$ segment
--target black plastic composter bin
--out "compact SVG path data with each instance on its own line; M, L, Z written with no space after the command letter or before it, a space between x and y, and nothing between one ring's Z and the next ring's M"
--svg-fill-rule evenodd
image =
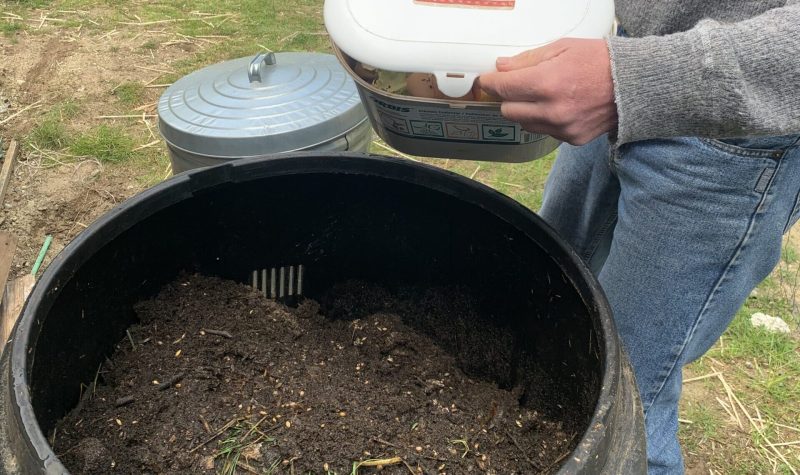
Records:
M252 270L292 264L305 265L305 294L314 297L336 283L353 277L387 284L459 284L472 290L489 325L511 327L516 333L519 358L534 357L561 383L552 389L574 401L555 416L579 418L586 429L572 453L564 459L560 473L645 473L643 418L629 364L621 349L608 305L594 277L575 254L540 218L514 201L478 183L429 166L382 157L353 154L304 154L238 161L181 174L119 205L92 225L58 255L36 285L2 357L0 372L0 471L10 474L67 473L45 438L57 420L78 403L80 382L91 382L98 366L134 320L133 304L148 297L185 270L249 282Z

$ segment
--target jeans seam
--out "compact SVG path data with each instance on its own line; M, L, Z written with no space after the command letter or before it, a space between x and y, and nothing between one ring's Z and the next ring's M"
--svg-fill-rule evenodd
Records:
M792 227L797 221L797 215L800 214L800 191L796 195L789 217L784 227L782 234L786 234Z
M606 220L595 235L587 248L582 254L585 261L588 262L594 255L602 238L605 236L612 225L617 219L618 214L615 210Z
M736 156L744 158L780 160L785 155L786 149L780 149L771 150L763 149L747 149L722 142L716 139L699 138L700 142L704 144L706 147Z
M746 231L712 290L709 294L682 343L679 350L674 356L673 360L653 396L643 408L645 414L662 392L668 379L673 373L682 355L685 351L689 341L693 338L700 323L707 314L712 302L727 279L729 272L736 264L744 249L748 243L755 227L758 215L763 213L763 207L770 193L770 190L780 167L780 161L777 166L768 186L763 194L750 218Z

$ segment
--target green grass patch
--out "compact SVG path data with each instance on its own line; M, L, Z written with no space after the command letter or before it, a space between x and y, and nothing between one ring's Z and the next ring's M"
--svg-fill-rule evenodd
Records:
M700 403L692 403L686 410L683 417L689 421L686 426L681 426L681 429L691 433L698 437L702 443L711 438L716 437L722 426L722 422L719 418L706 404Z
M786 320L788 305L780 299L763 298L760 292L757 297L751 296L736 316L731 324L723 335L724 344L714 348L708 354L723 361L734 362L739 359L754 360L764 367L772 367L776 368L788 365L798 372L800 377L800 362L798 342L789 335L778 333L773 333L759 327L753 327L750 322L750 318L753 313L760 312L767 313L774 316L783 316ZM762 286L767 286L771 283L766 281Z
M103 125L88 133L80 136L71 144L69 149L72 154L79 156L87 156L94 157L101 161L110 162L120 162L135 156L133 139L124 132L121 128Z
M706 374L713 370L721 370L737 396L755 417L757 408L764 421L764 433L773 443L796 439L795 434L777 433L775 422L797 427L800 420L796 407L800 399L800 343L795 336L771 332L759 327L753 327L750 321L752 314L759 312L783 318L793 330L797 327L797 317L791 301L792 295L781 272L792 273L788 266L792 254L785 251L781 266L750 295L718 343L702 358L691 366L694 374ZM681 428L681 442L699 453L720 473L743 474L772 472L772 468L755 448L767 445L760 433L748 425L744 428L749 437L744 434L731 438L721 436L717 439L726 445L717 444L717 452L711 451L697 443L703 439L697 434L706 421L692 404L687 404L680 417L694 421L700 419L700 427ZM725 400L723 388L719 384L713 390ZM789 473L786 466L780 465L777 473ZM694 401L695 404L713 404L708 401Z
M69 120L75 117L79 110L79 106L74 101L66 101L54 107L50 112L48 112L45 116L31 131L28 136L29 142L41 149L60 150L68 146L70 140L70 136L66 124Z
M797 263L798 259L798 251L791 246L783 246L782 253L781 257L784 262L791 264Z
M243 421L228 430L224 438L218 442L218 449L213 458L221 463L221 467L218 468L217 473L228 475L234 475L239 473L238 467L238 463L247 448L259 442L269 444L276 442L274 438L264 436L258 429L258 423L254 424L248 421ZM281 462L280 457L271 463L266 469L265 473L269 475L275 473Z
M0 31L4 36L8 37L12 37L25 28L23 24L15 21L8 22L4 22L0 23Z
M31 8L36 8L46 6L52 3L52 0L7 0L7 4L11 6Z
M52 116L48 116L41 122L34 127L30 133L29 138L30 142L38 147L43 149L60 150L67 146L69 139L66 127L58 118Z
M146 91L144 85L139 82L126 82L116 88L113 93L124 105L131 106L135 105L141 102Z
M158 43L153 40L149 40L145 42L140 46L141 49L150 50L154 50L158 49Z

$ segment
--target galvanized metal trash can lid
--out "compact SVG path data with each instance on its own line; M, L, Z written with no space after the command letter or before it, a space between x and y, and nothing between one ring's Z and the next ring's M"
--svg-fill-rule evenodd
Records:
M367 119L354 83L333 55L317 53L263 53L254 57L241 58L212 65L183 77L168 88L160 98L158 110L160 131L169 145L197 155L238 158L305 149L338 138Z

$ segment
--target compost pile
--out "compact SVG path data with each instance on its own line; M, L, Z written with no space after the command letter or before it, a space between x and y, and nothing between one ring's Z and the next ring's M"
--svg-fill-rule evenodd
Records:
M474 304L458 288L396 291L358 282L348 282L331 289L319 303L307 299L294 309L269 300L241 284L197 275L182 275L151 300L141 302L136 309L140 322L131 327L85 391L78 406L57 424L50 436L57 454L73 474L281 473L292 474L382 474L553 473L579 440L578 430L586 421L552 420L541 408L567 401L537 401L525 384L502 390L487 377L508 370L513 336L504 330L476 325ZM529 389L549 384L546 375L531 367L525 369Z

